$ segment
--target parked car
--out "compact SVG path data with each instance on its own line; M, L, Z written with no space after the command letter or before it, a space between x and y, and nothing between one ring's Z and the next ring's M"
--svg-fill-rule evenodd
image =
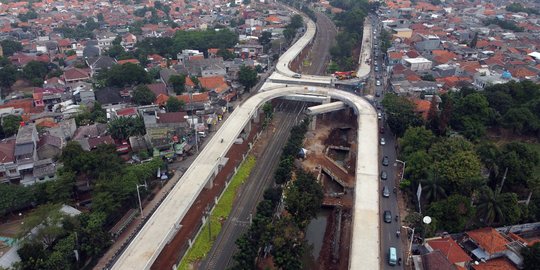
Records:
M387 223L391 223L392 221L392 216L391 211L387 210L385 211L384 212L384 222Z
M382 161L382 165L384 166L388 166L389 164L389 160L388 156L384 156Z
M380 86L381 85L381 81L379 80L377 80L376 83L377 86ZM378 67L376 67L376 71L378 71Z
M379 112L377 114L379 120L383 119L382 118L382 114L383 113Z
M390 196L390 192L388 187L386 186L384 186L382 192L383 197L389 198L388 197Z
M385 138L380 138L380 143L381 145L385 145Z
M380 176L381 180L387 180L388 176L386 171L381 171L381 172Z
M301 78L301 74L295 73L297 74L295 74L291 77L296 78Z

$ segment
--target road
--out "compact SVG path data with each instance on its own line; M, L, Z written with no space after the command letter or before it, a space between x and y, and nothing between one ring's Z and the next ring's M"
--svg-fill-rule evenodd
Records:
M199 269L222 269L229 268L233 262L232 257L236 250L236 246L235 241L248 229L249 225L250 216L255 214L256 207L259 201L261 201L264 190L272 184L274 171L277 166L282 149L286 142L291 129L297 120L301 120L301 114L305 107L303 102L283 102L282 105L277 107L281 110L275 112L275 128L264 132L273 132L262 154L257 160L255 167L252 172L244 187L238 195L231 213L229 217L223 225L220 233L217 237L215 243L205 259L201 264Z
M330 55L329 50L334 45L335 41L335 37L337 34L337 30L335 25L326 15L319 12L316 12L317 21L316 22L317 31L314 42L308 57L311 61L311 66L303 68L303 72L301 72L305 74L318 75L325 75L327 65L330 59Z
M404 237L408 234L401 227L401 221L403 217L399 217L396 222L395 217L399 212L397 196L399 194L393 192L393 188L398 186L400 178L398 178L396 168L402 169L396 161L397 157L396 152L396 138L384 121L384 117L380 120L380 125L384 127L384 133L380 134L380 137L385 139L385 146L379 143L381 156L381 161L383 156L387 156L389 160L389 166L380 166L381 170L387 172L388 180L381 180L381 198L380 202L381 224L381 252L383 259L381 261L382 269L403 269L405 259L400 239L397 236L397 231L400 231L400 237ZM377 46L374 45L373 66L373 73L371 78L375 81L379 80L381 85L375 85L375 99L379 104L385 95L386 77L387 76L383 58L383 54L380 50L380 40ZM390 266L388 263L388 253L389 247L396 247L398 256L403 260L401 266ZM380 33L379 23L376 17L371 17L374 24L373 29L377 31L374 35L374 40L378 40ZM384 211L390 210L392 214L392 223L386 223L382 220ZM386 198L382 197L382 190L384 186L388 187L390 191L390 197ZM375 66L378 66L378 71L375 71ZM378 56L375 55L375 51L378 51ZM382 108L377 111L382 113Z

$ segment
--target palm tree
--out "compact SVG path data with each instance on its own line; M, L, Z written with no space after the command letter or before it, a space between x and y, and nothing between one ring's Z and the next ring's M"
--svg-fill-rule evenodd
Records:
M502 203L500 194L493 192L494 191L487 186L483 188L479 198L479 203L477 207L477 214L480 219L487 225L491 225L495 222L500 222L504 221L504 215L502 209Z
M442 180L431 172L428 172L428 174L426 178L420 181L423 187L422 186L422 191L424 192L426 200L431 201L429 202L437 201L443 198L446 198L447 196L445 188L443 186Z

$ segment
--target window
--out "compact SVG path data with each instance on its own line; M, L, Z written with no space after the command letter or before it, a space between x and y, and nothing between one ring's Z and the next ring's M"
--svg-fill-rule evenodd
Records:
M17 172L17 170L15 169L10 169L9 172L11 174L16 174Z

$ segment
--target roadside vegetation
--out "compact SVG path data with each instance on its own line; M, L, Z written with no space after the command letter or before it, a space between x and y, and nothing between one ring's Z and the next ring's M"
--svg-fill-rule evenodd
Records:
M274 265L281 269L302 269L301 259L306 249L304 238L306 228L310 220L315 217L322 203L323 195L322 188L313 175L300 169L295 168L293 163L302 145L309 123L307 119L291 130L290 136L283 150L278 167L274 176L275 185L267 189L264 194L263 199L257 206L256 214L248 231L236 241L238 251L234 256L235 264L232 269L256 269L256 257L270 255ZM279 207L282 197L284 197L283 206Z
M205 257L212 247L215 239L220 232L223 220L227 219L230 213L239 188L248 178L256 163L256 158L249 155L239 168L237 173L233 177L228 187L210 215L210 226L208 223L203 226L200 233L196 238L193 245L189 250L180 263L178 270L190 269L190 264L200 260ZM207 231L211 230L211 238Z
M433 222L428 226L423 226L420 214L416 213L410 215L406 221L424 229L427 236L442 232L459 232L485 226L498 226L539 221L540 217L540 178L537 173L540 169L538 134L540 134L540 85L527 81L522 81L491 86L480 92L468 88L442 95L440 104L433 103L425 121L414 112L414 104L406 98L388 94L383 101L386 111L387 123L395 134L399 137L399 159L406 161L405 174L401 187L409 196L411 202L418 206L415 194L420 184L422 189L421 205L422 213L433 217Z

